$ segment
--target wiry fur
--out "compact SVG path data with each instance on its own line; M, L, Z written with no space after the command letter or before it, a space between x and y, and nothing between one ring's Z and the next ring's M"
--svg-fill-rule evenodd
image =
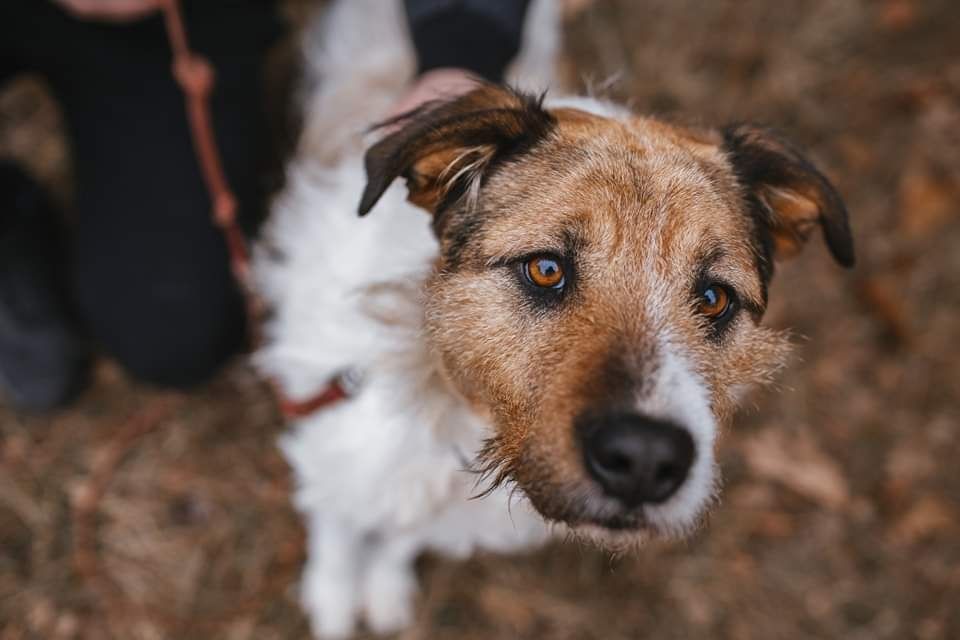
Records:
M688 130L637 117L622 108L587 98L539 99L493 86L413 116L371 148L363 164L364 132L398 98L414 68L398 2L351 0L334 4L325 21L308 35L306 49L312 93L306 100L305 134L256 255L256 282L274 311L255 363L295 398L308 396L344 370L362 373L361 390L352 398L295 422L280 443L296 477L295 503L306 519L309 547L300 596L317 635L347 636L361 616L378 633L410 623L415 586L411 562L425 548L460 557L480 548L511 552L542 542L555 528L618 552L632 549L650 535L683 535L696 527L717 493L714 441L744 388L768 378L782 360L787 345L780 335L759 326L775 243L804 236L820 215L834 248L847 249L841 223L827 182L791 154L786 173L760 171L786 148L758 130L738 128L726 135ZM692 436L697 454L685 482L667 501L626 509L585 474L574 430L577 415L609 405L680 425ZM532 251L568 252L577 259L576 298L560 310L539 309L517 291L516 258ZM513 72L527 87L541 90L550 84L558 31L554 2L534 2L523 52ZM691 308L692 287L704 269L739 289L744 308L727 338L716 340ZM405 177L410 194L393 181Z

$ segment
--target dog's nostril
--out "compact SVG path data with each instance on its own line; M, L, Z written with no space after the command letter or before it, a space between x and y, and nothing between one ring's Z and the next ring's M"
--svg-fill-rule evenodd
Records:
M672 424L634 414L619 413L592 417L584 430L583 447L586 466L591 476L599 483L606 493L617 498L630 507L645 503L659 503L670 497L685 481L694 457L694 444L688 432Z
M615 452L602 457L598 457L602 466L612 471L624 473L629 473L632 465L632 460L627 456Z
M655 475L657 482L662 482L669 481L676 477L677 473L677 466L673 464L662 464L657 467L656 476Z

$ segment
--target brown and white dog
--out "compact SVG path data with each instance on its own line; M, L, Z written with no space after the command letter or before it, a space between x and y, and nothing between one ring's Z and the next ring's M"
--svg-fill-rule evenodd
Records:
M547 100L492 84L409 115L366 151L362 172L360 136L324 136L332 113L354 132L375 119L399 90L411 61L394 7L371 25L363 20L365 0L337 5L321 32L326 51L312 54L325 83L308 110L307 138L290 169L288 188L278 201L258 267L260 284L277 311L257 362L295 394L307 394L342 370L361 370L364 382L351 400L295 423L281 444L298 479L296 502L308 522L309 557L302 584L302 599L318 635L348 635L360 614L376 632L393 630L409 622L415 585L410 563L425 548L461 556L478 547L509 551L539 542L555 527L615 549L633 546L649 535L677 536L693 531L717 493L714 440L746 389L768 380L782 364L788 346L783 336L761 325L775 260L794 253L818 227L838 263L852 265L853 249L845 208L831 184L795 148L767 130L748 125L701 130L660 122L590 98ZM382 44L378 59L349 79L334 70L351 53L341 34ZM544 29L546 5L535 8L533 29ZM366 55L353 50L352 74ZM358 38L358 26L384 32Z

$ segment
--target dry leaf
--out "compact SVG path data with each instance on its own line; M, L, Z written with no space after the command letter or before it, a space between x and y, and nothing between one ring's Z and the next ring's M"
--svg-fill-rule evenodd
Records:
M744 442L744 452L747 464L756 475L779 483L794 491L831 509L842 509L848 504L850 496L846 478L837 463L817 447L816 443L808 436L790 437L773 429L768 429Z
M913 442L902 442L890 450L885 466L886 478L884 485L885 497L892 505L900 505L907 501L913 501L913 495L916 485L921 481L934 475L937 469L936 464L927 447Z
M895 525L892 533L894 540L900 543L909 545L935 534L956 529L958 524L957 513L937 497L925 496L918 501Z
M878 22L883 29L891 31L903 31L914 25L917 19L917 11L914 2L907 0L887 0L882 6L878 18Z
M479 591L478 601L483 609L493 619L502 620L515 630L519 631L530 631L536 623L536 613L525 599L517 596L515 592L496 586L490 586Z
M958 207L956 200L958 189L945 177L936 176L932 171L917 167L911 169L901 177L899 187L899 201L900 227L907 234L914 237L926 237L937 231L953 217L957 215Z
M896 282L893 277L880 275L862 279L858 284L857 289L858 297L866 309L879 321L887 335L898 345L905 345L911 341L912 333L909 320L904 305L904 299Z

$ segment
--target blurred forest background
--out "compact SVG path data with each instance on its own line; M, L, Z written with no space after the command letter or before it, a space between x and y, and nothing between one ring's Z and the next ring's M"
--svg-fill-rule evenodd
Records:
M960 32L960 4L954 0L582 0L567 2L565 70L581 83L644 111L712 123L749 119L776 126L809 150L844 194L853 218L859 262L851 273L834 267L818 239L775 278L767 324L794 330L797 353L775 388L758 393L721 440L724 497L705 530L688 542L652 545L638 556L613 559L590 548L560 541L534 554L515 558L480 556L464 563L426 557L420 565L424 585L416 624L403 639L523 639L842 638L847 640L960 638ZM173 638L286 639L307 637L307 626L295 600L303 533L288 498L288 471L273 444L282 427L266 393L246 365L240 361L211 385L189 396L163 394L130 383L110 362L98 366L96 383L75 406L52 417L29 417L0 407L0 638ZM68 154L56 106L37 79L23 77L0 90L0 154L18 159L65 201L70 193ZM294 2L291 15L304 16L305 2Z

